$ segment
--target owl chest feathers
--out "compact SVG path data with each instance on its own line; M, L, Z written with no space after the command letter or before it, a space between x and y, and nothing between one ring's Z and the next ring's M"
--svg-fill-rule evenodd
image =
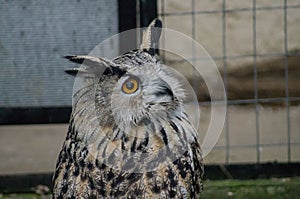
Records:
M101 132L94 138L82 138L88 140L74 140L70 138L66 140L61 156L66 160L62 162L60 176L67 179L61 181L61 188L68 186L68 192L73 191L69 194L84 193L88 196L94 195L98 197L128 198L132 197L143 198L151 198L155 197L159 198L180 197L184 195L188 198L193 198L196 194L200 192L201 187L197 183L195 175L198 172L193 163L193 159L200 154L195 154L188 140L188 136L193 137L192 133L188 132L189 128L184 130L186 121L182 118L157 125L153 124L149 121L144 121L143 125L138 126L125 134L124 129L105 127L101 128ZM67 172L74 175L68 175L64 174L64 170L67 166L69 168ZM77 128L73 126L75 128L70 128L70 133L77 134L73 131ZM85 182L86 186L82 183L76 185L76 181Z

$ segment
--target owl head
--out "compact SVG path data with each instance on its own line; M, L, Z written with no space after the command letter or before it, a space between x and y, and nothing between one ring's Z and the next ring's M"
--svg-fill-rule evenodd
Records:
M91 80L84 90L89 87L92 96L89 100L94 101L97 115L100 121L101 125L109 125L116 124L123 129L127 127L143 125L149 121L159 121L160 119L171 118L181 113L181 103L184 97L184 93L177 78L176 72L170 68L160 63L156 53L162 25L160 20L154 19L144 33L142 43L139 49L124 54L112 60L98 57L84 56L66 56L70 61L82 64L80 68L65 71L70 74L82 76L86 81ZM83 100L79 97L74 104L75 107L83 107L82 103L86 103L87 100ZM86 94L86 91L81 91ZM84 95L77 95L81 97Z

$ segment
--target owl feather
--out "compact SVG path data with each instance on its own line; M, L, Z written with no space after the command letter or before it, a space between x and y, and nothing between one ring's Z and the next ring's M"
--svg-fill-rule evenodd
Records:
M80 85L73 93L73 104L68 133L57 161L55 173L53 177L53 191L52 198L199 198L202 190L203 165L200 146L196 130L191 123L183 107L184 92L176 76L166 67L161 65L155 53L160 35L161 27L161 20L155 19L145 31L140 49L126 53L112 60L81 55L65 56L68 60L81 64L81 67L66 71L82 80Z

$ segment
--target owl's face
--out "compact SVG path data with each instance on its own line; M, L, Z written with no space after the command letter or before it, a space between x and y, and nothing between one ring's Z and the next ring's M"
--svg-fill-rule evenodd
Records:
M179 108L182 94L180 93L179 84L176 79L168 72L166 68L158 63L153 64L147 63L148 64L128 69L120 78L107 78L107 82L103 81L99 86L102 87L96 92L107 92L105 93L97 93L98 96L106 96L106 99L101 101L107 103L102 106L109 110L105 112L110 114L117 125L121 127L135 126L148 119L152 120L167 117L171 112L175 111Z
M179 82L173 73L166 67L159 63L154 50L157 46L161 31L161 22L158 20L154 20L143 34L143 41L139 50L126 53L118 57L111 61L104 58L87 56L65 56L70 60L77 63L82 63L85 67L78 69L67 71L72 74L79 72L85 77L94 79L90 85L89 80L86 88L89 89L95 85L96 89L93 88L89 94L84 90L75 96L77 104L75 106L75 112L79 111L84 107L95 103L96 114L100 122L100 126L111 126L115 124L122 128L140 125L142 121L157 121L161 119L166 119L172 115L178 115L178 112L174 114L177 111L181 112L181 103L184 97L183 91L180 87ZM88 96L82 100L79 98L82 96ZM95 93L95 98L92 97Z

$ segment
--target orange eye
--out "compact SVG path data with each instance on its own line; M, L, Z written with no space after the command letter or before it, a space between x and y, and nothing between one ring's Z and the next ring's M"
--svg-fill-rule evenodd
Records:
M139 81L138 79L134 77L131 77L125 81L122 86L122 91L127 94L131 94L137 91L139 87Z

